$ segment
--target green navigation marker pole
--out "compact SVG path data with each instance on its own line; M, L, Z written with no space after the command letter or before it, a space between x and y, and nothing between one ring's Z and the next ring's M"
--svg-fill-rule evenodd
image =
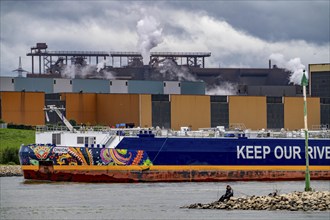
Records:
M306 163L305 182L305 191L311 191L310 182L309 162L308 149L308 135L307 116L307 104L306 91L306 87L308 83L308 82L307 78L305 74L305 70L304 69L303 74L301 84L303 87L304 106L304 124L305 142L305 155Z

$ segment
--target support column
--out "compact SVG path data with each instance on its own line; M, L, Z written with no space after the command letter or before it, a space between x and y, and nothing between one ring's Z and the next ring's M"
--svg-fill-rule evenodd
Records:
M39 55L39 76L41 73L41 55Z
M32 74L34 74L34 56L32 54Z

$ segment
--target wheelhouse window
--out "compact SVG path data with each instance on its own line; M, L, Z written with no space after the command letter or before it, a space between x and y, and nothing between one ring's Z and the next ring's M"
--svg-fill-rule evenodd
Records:
M52 144L59 145L61 144L61 134L59 133L55 133L53 134L52 135Z
M84 137L77 137L77 144L84 144Z
M77 144L88 144L88 145L92 144L96 144L96 137L92 137L88 136L86 138L86 136L84 137L77 137Z

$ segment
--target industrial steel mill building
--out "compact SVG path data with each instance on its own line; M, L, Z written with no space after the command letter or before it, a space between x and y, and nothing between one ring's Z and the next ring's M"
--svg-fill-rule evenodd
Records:
M32 71L25 78L20 71L17 77L0 77L0 118L7 123L31 125L42 125L46 123L45 116L43 110L44 106L52 104L66 108L65 114L68 119L75 120L78 124L115 126L122 123L142 127L157 127L177 130L182 126L189 126L193 129L215 127L221 125L227 127L240 124L252 129L300 129L304 127L303 120L303 108L302 87L289 83L289 72L269 63L268 68L205 68L205 60L211 53L163 53L159 52L151 53L149 65L143 65L141 54L133 52L120 52L48 51L46 44L38 44L27 54L32 60ZM308 68L309 82L307 103L308 107L308 121L309 129L330 125L330 63L326 64L310 64ZM95 70L99 59L109 57L112 61L112 66L103 66L100 71ZM228 93L210 94L211 89L228 89L229 84L231 89ZM71 76L67 76L66 68L71 65L75 66L75 72ZM59 120L54 115L50 115L50 121L56 124ZM96 60L95 65L90 63L92 59ZM116 62L120 65L115 67Z

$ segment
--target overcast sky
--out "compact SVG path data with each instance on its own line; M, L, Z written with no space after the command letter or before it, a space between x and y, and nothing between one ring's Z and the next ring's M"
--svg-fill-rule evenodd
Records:
M17 76L12 70L17 68L20 55L24 69L31 71L31 57L25 56L37 42L44 42L48 44L48 50L111 51L139 51L141 44L141 35L137 26L138 22L148 20L156 24L143 27L146 32L154 34L153 29L157 31L155 37L160 39L155 44L151 51L173 52L212 52L211 57L207 59L206 67L243 67L264 68L268 67L268 59L273 54L281 54L288 60L299 57L302 63L307 66L312 63L330 63L330 1L298 1L183 1L64 1L7 1L1 0L1 76Z

